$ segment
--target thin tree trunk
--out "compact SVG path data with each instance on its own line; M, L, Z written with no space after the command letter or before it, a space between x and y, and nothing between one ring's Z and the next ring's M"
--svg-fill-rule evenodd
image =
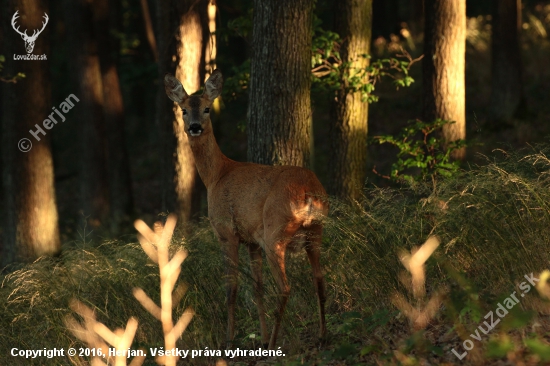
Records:
M442 133L443 140L448 142L466 138L465 100L465 48L466 26L466 2L462 0L425 0L425 38L423 66L424 90L424 118L428 121L432 121L438 118L457 122L444 126ZM465 155L465 149L455 151L453 155L454 159L463 159Z
M312 23L313 0L254 0L254 8L249 103L248 134L248 160L254 163L284 165L310 166L310 153L309 149L310 139L309 127L311 114L310 96Z
M175 67L172 57L175 55L175 40L173 36L176 30L177 21L169 16L175 13L171 0L157 0L155 9L156 17L156 36L159 55L158 64L158 86L156 98L156 125L159 132L160 150L160 170L161 192L161 210L164 212L174 212L177 204L176 198L175 181L176 177L175 160L177 141L174 133L172 108L173 104L166 96L163 80L165 74Z
M158 61L158 52L153 30L152 22L148 5L147 0L141 0L140 2L142 11L143 19L144 19L145 31L150 48L154 58L157 63Z
M93 4L94 16L94 30L99 48L99 54L103 92L103 102L105 122L107 134L108 156L107 164L111 202L111 228L113 232L118 232L123 224L129 224L133 211L132 183L130 177L130 170L128 154L126 149L124 125L125 121L125 115L116 62L117 45L110 33L111 29L116 28L115 18L109 15L114 11L110 7L109 0L95 0Z
M0 268L15 261L31 261L42 255L52 255L60 250L60 241L58 225L58 215L55 199L54 172L50 141L51 133L43 124L52 110L49 64L48 60L22 61L13 59L14 54L26 54L23 40L14 33L10 25L10 19L17 10L19 14L17 21L21 31L27 29L29 34L42 28L44 14L49 12L47 2L38 0L28 1L6 1L2 6L2 29L4 34L12 34L2 40L6 58L4 74L13 75L18 72L23 72L27 77L16 83L2 83L2 143L3 223L3 235ZM49 60L49 37L51 24L45 27L36 40L32 55L45 55ZM37 124L46 134L37 133ZM34 131L38 138L33 137L29 131ZM28 148L32 142L32 149L23 152Z
M332 137L329 193L345 199L354 199L359 197L366 176L368 103L361 100L361 93L349 91L346 87L346 81L342 80L343 87L338 91L332 104L332 118L330 136ZM335 30L344 41L341 48L340 53L343 62L351 64L348 76L355 74L357 70L366 68L370 61L361 55L370 53L372 17L372 0L344 0L337 3L335 11Z
M519 34L521 23L521 0L493 0L492 37L492 90L490 106L490 118L492 123L509 122L521 109L525 109L525 101L522 86L522 66L519 42Z
M205 49L204 53L205 65L205 75L204 80L206 81L217 67L216 65L217 49L216 25L217 9L216 0L210 0L207 7L208 27L207 32L209 36L204 38ZM211 119L214 132L219 145L223 139L221 128L219 127L221 104L220 100L222 99L221 96L214 100L211 109Z
M106 139L104 115L104 101L102 79L100 68L98 44L92 33L93 25L93 18L92 5L84 0L65 0L65 20L68 37L69 53L75 59L70 61L73 76L77 78L78 90L75 94L81 100L76 107L80 129L80 171L79 175L80 201L80 206L82 213L87 219L88 224L94 229L105 223L109 216L109 192L106 167Z
M208 27L207 31L208 37L205 37L204 42L205 49L204 53L205 67L205 73L204 80L206 81L217 67L216 63L217 51L216 23L217 11L216 0L209 0L207 7ZM220 132L218 127L220 108L221 110L220 102L221 96L214 100L211 110L211 118L216 135L218 144L220 143L221 137L219 133Z
M204 55L205 65L205 82L208 78L216 68L217 45L217 41L215 33L216 31L216 22L217 6L215 0L209 0L207 6L208 28L208 37L205 38L205 51ZM218 99L216 99L214 103L215 104Z
M177 36L177 55L178 63L176 67L175 75L182 83L184 88L191 93L200 89L204 74L204 52L205 47L203 34L205 29L201 17L201 6L206 6L207 2L203 0L198 1L186 0L181 5L179 29ZM188 141L187 134L183 131L184 126L181 109L173 103L174 123L174 130L177 138L176 191L178 206L178 215L182 222L188 222L200 211L201 183L195 164L194 158Z

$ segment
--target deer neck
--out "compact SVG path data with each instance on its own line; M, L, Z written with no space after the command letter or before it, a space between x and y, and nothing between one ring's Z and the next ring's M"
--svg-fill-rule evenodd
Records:
M209 128L200 135L195 137L189 136L188 137L193 154L198 173L200 176L207 189L214 183L218 181L226 169L228 164L231 160L226 157L221 151L217 143L211 128Z

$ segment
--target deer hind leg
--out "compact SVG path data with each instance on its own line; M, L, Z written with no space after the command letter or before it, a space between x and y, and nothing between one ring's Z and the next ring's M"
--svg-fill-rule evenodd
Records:
M320 339L324 338L326 334L325 309L325 303L326 301L324 277L321 269L320 260L320 252L322 237L321 238L322 230L322 226L317 225L308 229L306 248L307 255L313 271L313 280L318 299L320 328Z
M285 269L285 251L288 241L280 241L275 243L273 250L266 253L270 268L277 285L279 292L279 301L277 310L275 314L275 322L269 344L269 349L274 349L275 347L277 337L290 292L290 287L287 280Z
M263 301L263 296L264 292L262 276L262 258L261 247L255 243L249 243L248 247L251 263L251 270L254 283L254 289L255 299L257 306L260 324L261 335L262 343L265 349L268 345L268 337L265 314L265 309Z
M225 259L225 268L227 304L228 321L226 338L227 348L230 348L234 340L235 326L235 309L238 286L238 261L239 237L232 237L229 239L220 238L220 241Z

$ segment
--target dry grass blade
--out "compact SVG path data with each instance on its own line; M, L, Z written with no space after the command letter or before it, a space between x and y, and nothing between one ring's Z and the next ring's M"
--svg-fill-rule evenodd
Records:
M410 255L405 252L401 254L401 261L407 270L411 273L413 294L414 298L419 299L425 295L425 277L424 264L439 245L439 240L435 237L431 236L420 248L413 248L413 249Z
M188 287L187 285L180 283L173 292L172 294L173 302L172 307L175 308L175 307L181 300L187 291Z
M423 301L425 294L425 272L424 265L427 260L433 253L440 243L437 237L431 236L420 248L414 247L410 254L403 250L400 253L399 257L404 266L410 273L410 279L404 273L399 276L400 281L404 283L406 288L410 291L412 290L413 297L417 302L416 306L411 305L401 293L394 293L391 299L392 303L409 319L415 330L424 329L435 315L441 304L446 289L439 290L429 301Z
M158 263L158 257L156 249L152 243L147 240L144 236L140 235L138 235L138 239L140 243L143 250L153 262Z
M160 240L160 236L149 228L146 223L139 219L135 221L134 226L139 233L141 233L145 239L151 243L158 243Z
M117 329L113 332L102 323L97 321L93 310L76 299L71 299L69 307L84 319L84 327L77 322L72 316L65 317L65 323L67 327L74 335L85 343L89 348L100 349L105 356L110 365L114 359L110 356L109 348L103 340L112 345L116 349L114 361L115 366L125 366L128 358L127 351L131 345L137 329L138 323L137 319L133 317L128 320L125 330ZM135 366L141 365L145 359L145 356L138 356L133 359L131 364ZM100 357L94 356L91 361L91 365L106 365Z
M176 339L180 337L192 319L195 314L194 310L190 308L187 308L171 331L172 336L176 338Z
M161 320L161 308L155 304L153 300L140 288L134 288L133 293L134 296L146 310L156 318L156 319Z

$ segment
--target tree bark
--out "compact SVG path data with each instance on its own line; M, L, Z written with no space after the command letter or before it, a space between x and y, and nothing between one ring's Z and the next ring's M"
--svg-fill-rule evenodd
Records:
M216 22L218 10L216 0L208 0L208 4L206 8L208 21L208 36L204 40L205 49L204 53L205 67L205 73L204 78L205 82L209 78L213 71L217 69L216 60L218 48L217 47L216 26ZM223 139L222 131L219 125L220 119L221 103L222 97L220 96L214 100L211 109L210 116L212 123L214 134L219 145Z
M173 72L174 68L176 77L180 80L188 93L196 91L201 87L205 72L205 65L204 54L209 37L207 12L208 0L191 1L193 0L178 1L163 0L157 2L156 12L157 22L157 42L159 53L159 88L157 92L157 123L160 131L161 151L162 211L176 211L182 223L188 222L200 212L201 195L205 194L205 189L196 170L194 159L186 135L183 130L183 121L180 109L166 97L162 80L166 72Z
M311 138L309 128L311 113L310 97L311 71L312 18L313 0L254 0L254 6L249 103L248 134L248 160L257 163L283 165L310 166L309 142Z
M205 62L205 75L204 79L207 80L208 78L216 68L217 46L217 39L215 34L216 30L216 22L217 6L215 0L208 0L207 8L208 26L208 37L204 40L205 46L204 58ZM218 97L214 102L214 104L217 104L217 109L219 109Z
M460 139L465 139L466 135L465 104L465 48L466 26L466 2L462 0L425 0L425 37L423 67L424 91L424 117L426 121L433 121L438 118L457 122L444 126L442 133L443 140L448 142ZM465 156L465 149L454 151L453 158L462 160Z
M176 40L177 48L176 52L178 62L176 67L175 76L182 82L183 86L188 93L192 93L200 89L205 73L205 62L204 58L205 42L208 38L208 20L205 16L208 0L187 0L180 3L181 8L178 13L181 14ZM198 174L193 155L189 144L187 134L183 131L184 125L181 109L173 103L174 123L174 130L177 138L176 193L178 204L178 215L183 222L189 222L200 210L201 196L205 190Z
M27 76L16 83L1 83L2 95L2 131L1 146L2 152L3 214L3 236L0 259L0 268L15 261L31 261L42 255L56 254L60 249L60 241L58 223L58 214L55 199L54 172L50 141L52 132L43 127L43 122L52 110L49 64L48 60L13 60L13 55L26 54L23 40L11 29L10 19L18 9L19 15L17 22L22 32L27 28L29 34L42 28L44 14L49 12L47 2L38 0L26 1L7 1L2 4L2 32L7 35L3 40L3 48L6 59L4 74L12 76L18 72L22 72ZM52 26L48 24L36 40L32 55L45 55L49 59L49 33ZM36 123L45 131L45 135L37 133L39 140L32 136L29 131L37 131ZM27 146L32 142L32 148L27 152L21 151ZM21 143L23 138L29 139L28 143Z
M98 44L93 33L93 14L92 5L84 0L65 0L65 20L68 37L69 53L75 60L70 62L72 74L76 79L78 86L76 94L80 101L76 107L76 115L81 126L79 138L81 147L80 154L80 170L79 174L80 206L83 215L87 218L87 222L92 228L96 228L106 223L109 217L110 208L106 161L106 139L104 113L104 100L102 78L100 67Z
M329 171L330 182L329 187L330 194L346 199L355 199L360 195L366 176L368 103L361 100L361 93L353 92L346 88L346 80L341 80L343 87L336 92L335 98L332 102L330 133L332 140L331 152L332 156ZM344 63L351 63L350 70L346 75L353 75L357 70L366 68L369 64L369 59L359 56L370 53L372 14L372 0L344 0L336 3L335 13L335 30L340 36L344 40L340 50L340 54Z
M494 124L501 122L510 122L520 110L525 108L525 101L522 86L522 66L519 39L519 33L521 25L521 0L493 0L492 41L492 91L490 105L490 120Z
M125 123L125 115L117 68L116 57L118 48L117 43L110 34L110 30L117 27L116 15L110 7L109 0L95 0L93 4L94 16L94 30L99 47L99 55L103 93L103 102L104 114L107 136L107 149L108 153L107 166L108 173L111 209L111 230L118 233L122 225L129 224L133 213L133 205L132 184L130 176L130 167L128 155L126 148L124 127Z

